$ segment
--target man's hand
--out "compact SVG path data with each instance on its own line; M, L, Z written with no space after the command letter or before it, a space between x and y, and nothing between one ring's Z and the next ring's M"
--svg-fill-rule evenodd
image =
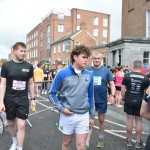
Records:
M73 115L73 112L66 108L64 108L64 112L62 112L66 115Z
M93 127L94 125L94 119L90 119L90 126Z
M113 105L115 103L115 99L114 96L111 95L110 97L110 101Z
M36 108L36 101L35 100L31 100L31 109L35 110L34 109Z
M0 103L0 112L5 112L5 107L4 103Z

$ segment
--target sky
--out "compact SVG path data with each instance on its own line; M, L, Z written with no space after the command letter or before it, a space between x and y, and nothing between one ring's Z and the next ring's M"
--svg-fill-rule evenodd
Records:
M12 45L19 41L26 42L26 35L37 25L42 21L41 19L49 12L54 8L58 9L62 8L63 9L69 9L76 8L94 11L102 13L106 13L111 15L110 34L110 41L112 41L116 40L121 37L121 26L122 0L0 0L0 59L3 58L8 58L8 54L10 53L10 49Z

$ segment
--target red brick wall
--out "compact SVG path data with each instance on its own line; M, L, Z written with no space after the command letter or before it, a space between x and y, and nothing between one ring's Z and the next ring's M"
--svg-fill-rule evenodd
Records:
M127 36L137 37L141 37L145 38L146 36L146 11L150 9L150 1L142 0L123 0L122 7L122 37Z

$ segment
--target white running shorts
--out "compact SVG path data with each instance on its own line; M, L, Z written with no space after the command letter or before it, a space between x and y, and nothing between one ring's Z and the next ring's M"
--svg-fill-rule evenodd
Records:
M59 127L59 129L63 134L70 135L74 133L79 134L84 134L88 133L89 129L89 112L88 112L84 114L78 114L74 113L73 115L66 115L63 113L60 114Z

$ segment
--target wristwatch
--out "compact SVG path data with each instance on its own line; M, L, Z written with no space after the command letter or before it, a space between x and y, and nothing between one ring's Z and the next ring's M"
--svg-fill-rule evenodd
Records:
M31 98L31 100L35 100L35 98Z

